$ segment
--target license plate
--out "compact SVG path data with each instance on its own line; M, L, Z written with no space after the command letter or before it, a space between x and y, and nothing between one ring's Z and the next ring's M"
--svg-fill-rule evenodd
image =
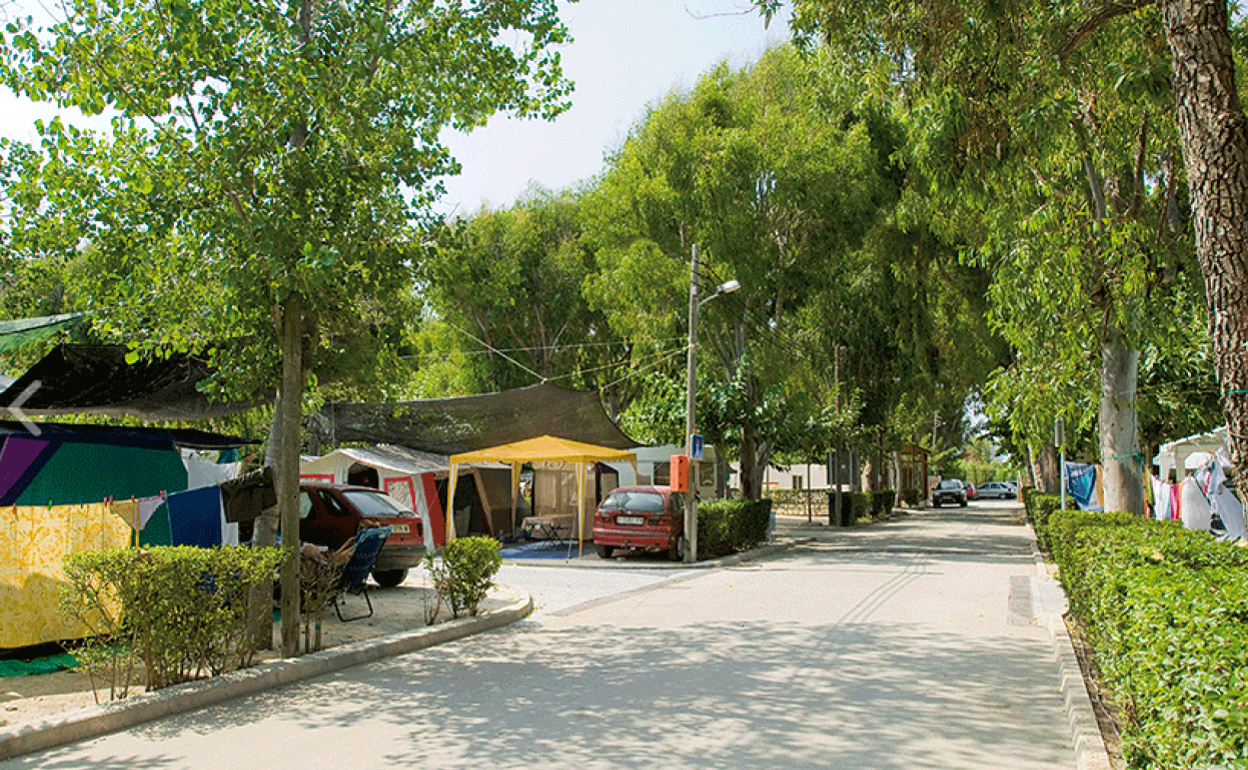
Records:
M644 524L644 518L639 516L617 516L616 520L617 524L624 525L640 525Z
M407 534L411 531L409 525L405 524L390 524L391 534Z

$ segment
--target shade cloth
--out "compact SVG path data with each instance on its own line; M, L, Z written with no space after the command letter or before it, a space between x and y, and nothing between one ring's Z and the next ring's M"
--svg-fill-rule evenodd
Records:
M129 349L123 345L76 345L62 344L52 350L0 394L0 403L12 403L37 382L38 386L23 402L22 411L31 415L96 414L116 417L131 416L149 420L197 420L231 414L252 408L271 399L261 396L249 401L215 401L199 390L198 384L214 376L215 372L203 359L185 353L127 363Z
M625 435L607 414L597 391L572 391L545 383L494 394L382 404L332 403L325 406L310 422L310 434L331 446L354 441L369 444L391 444L447 455L484 449L549 434L603 447L622 449L637 446L637 442Z

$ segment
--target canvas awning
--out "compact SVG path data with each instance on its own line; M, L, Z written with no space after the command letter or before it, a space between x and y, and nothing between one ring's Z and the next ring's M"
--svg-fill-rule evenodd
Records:
M636 466L636 454L630 451L594 445L548 435L538 437L450 456L450 486L448 492L448 508L453 508L458 464L502 463L510 465L512 469L513 517L515 508L521 467L525 462L569 462L576 463L578 511L585 494L585 464L600 462L627 461ZM578 545L583 547L583 516L577 515ZM448 516L448 540L455 537L453 516Z

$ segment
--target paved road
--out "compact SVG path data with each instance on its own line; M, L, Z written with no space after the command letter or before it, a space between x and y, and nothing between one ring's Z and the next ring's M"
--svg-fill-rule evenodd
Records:
M1029 536L1015 506L979 503L972 507L906 516L877 526L846 531L801 528L788 534L803 541L773 558L723 569L669 572L506 567L509 582L535 581L541 607L533 618L512 627L6 763L0 767L93 768L586 768L972 768L1021 770L1075 767L1046 632L1027 621L1010 591L1034 573ZM622 589L615 601L589 600Z

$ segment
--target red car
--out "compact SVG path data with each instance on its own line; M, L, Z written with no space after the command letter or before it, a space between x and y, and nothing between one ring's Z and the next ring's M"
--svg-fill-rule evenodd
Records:
M617 548L627 548L666 552L671 559L679 560L683 554L684 494L659 486L636 486L615 489L599 506L593 523L593 541L599 558L610 558Z
M390 528L391 534L379 553L371 575L378 585L385 587L396 586L404 580L409 569L419 565L425 554L422 521L418 514L404 507L386 494L374 488L302 481L299 486L300 541L336 550L357 533L360 521L367 519ZM244 522L240 529L240 539L250 539L250 522Z

